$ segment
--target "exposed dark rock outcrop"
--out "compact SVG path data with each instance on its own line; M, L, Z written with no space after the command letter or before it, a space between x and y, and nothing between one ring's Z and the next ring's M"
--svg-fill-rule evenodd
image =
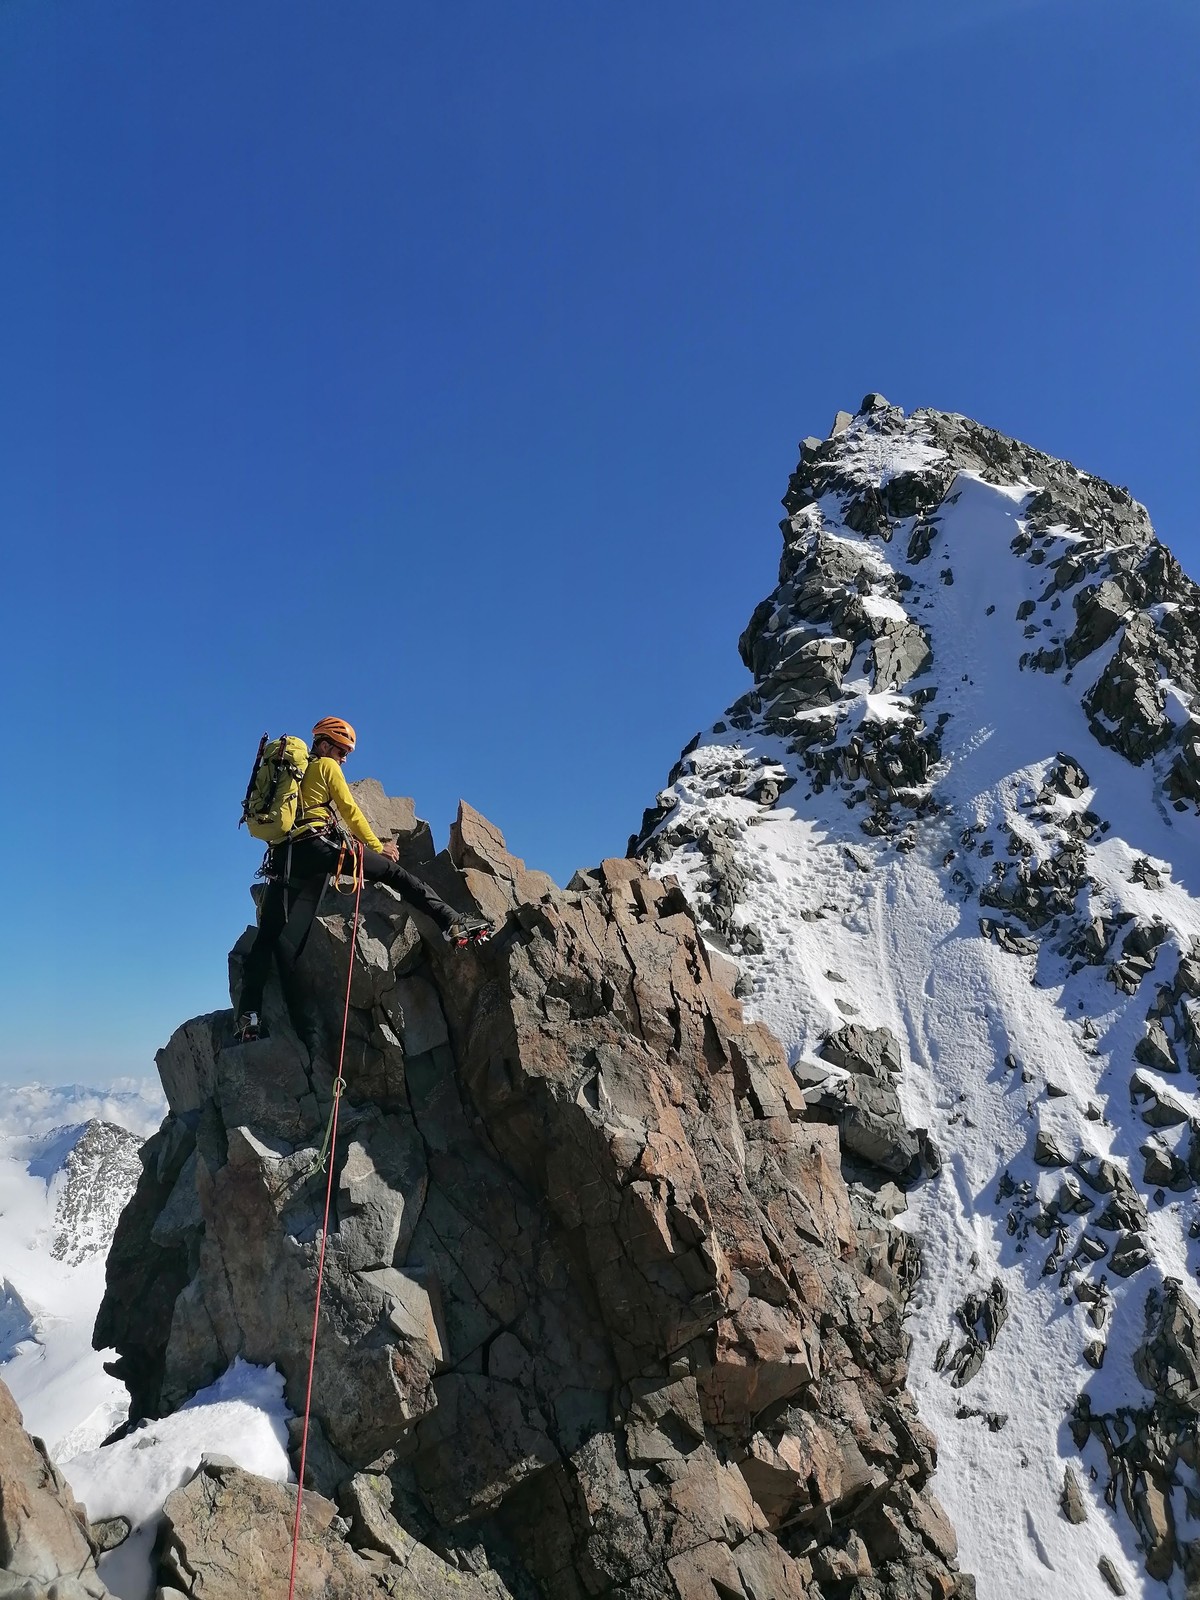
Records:
M1166 1278L1161 1288L1153 1288L1146 1299L1146 1332L1134 1356L1134 1370L1153 1398L1147 1407L1124 1406L1111 1413L1094 1412L1086 1393L1079 1398L1071 1426L1081 1450L1090 1437L1099 1440L1107 1459L1109 1474L1105 1492L1110 1505L1119 1500L1137 1531L1149 1576L1166 1580L1180 1561L1190 1568L1196 1559L1193 1545L1181 1550L1173 1501L1181 1498L1183 1485L1190 1484L1197 1459L1200 1417L1200 1312L1181 1292L1179 1281Z
M849 1075L810 1093L810 1103L834 1114L839 1128L841 1147L846 1157L899 1179L916 1179L923 1170L937 1171L938 1161L924 1129L911 1130L904 1121L897 1086L903 1068L899 1043L885 1028L868 1030L851 1023L828 1037L821 1049L821 1057Z
M332 1514L316 1503L311 1558L347 1574L337 1594L358 1595L360 1578L400 1595L631 1600L815 1600L819 1596L913 1600L974 1594L954 1568L955 1535L927 1489L936 1447L903 1389L907 1364L894 1250L859 1233L840 1168L838 1128L811 1114L774 1039L746 1020L680 891L631 860L606 861L562 891L509 855L497 830L463 806L445 858L423 845L426 871L450 897L505 921L491 945L456 955L385 889L367 890L356 944L343 1103L315 1389L321 1488L343 1506L352 1550L334 1540ZM314 1161L331 1102L332 1066L299 1042L279 994L268 993L269 1040L230 1049L227 1012L184 1025L158 1058L172 1113L145 1152L142 1182L119 1227L96 1339L115 1346L138 1412L156 1415L211 1379L235 1357L279 1364L294 1405L303 1395L322 1189ZM171 1499L163 1581L203 1569L207 1593L222 1593L207 1524L232 1497L254 1501L243 1515L277 1541L287 1497L218 1464ZM352 927L348 901L331 895L321 905L297 973L324 1038L337 1037ZM412 812L393 822L412 848Z

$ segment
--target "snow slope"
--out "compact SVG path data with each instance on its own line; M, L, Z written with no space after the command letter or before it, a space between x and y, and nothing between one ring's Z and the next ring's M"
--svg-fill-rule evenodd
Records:
M258 1368L237 1360L218 1381L197 1394L170 1417L146 1424L106 1447L74 1455L63 1467L73 1492L93 1522L122 1516L132 1525L129 1537L99 1561L99 1574L117 1600L149 1600L155 1590L153 1552L163 1505L170 1492L190 1481L205 1455L223 1455L245 1469L280 1483L290 1480L287 1420L291 1414L284 1400L284 1381L274 1368Z
M0 1129L0 1376L14 1394L28 1430L44 1438L53 1456L61 1461L100 1442L127 1415L127 1396L123 1385L103 1371L103 1361L112 1355L91 1350L91 1331L104 1287L105 1258L118 1217L137 1180L139 1144L157 1127L166 1108L157 1082L124 1080L106 1088L23 1086L7 1089Z
M284 1381L274 1368L255 1368L238 1360L222 1377L166 1419L150 1422L102 1449L100 1443L126 1419L129 1399L123 1385L102 1369L113 1353L92 1351L91 1333L104 1287L106 1257L117 1220L138 1179L140 1144L159 1127L167 1107L157 1080L121 1080L107 1087L26 1085L8 1090L0 1132L0 1375L18 1400L27 1429L43 1438L93 1521L124 1516L133 1527L128 1539L100 1559L100 1574L117 1600L149 1600L154 1591L152 1553L163 1503L172 1490L189 1481L205 1454L224 1455L248 1470L283 1483L290 1475Z
M962 464L942 425L877 404L825 445L790 503L780 587L742 640L758 684L688 750L648 820L638 847L679 879L743 970L738 993L783 1041L811 1094L840 1076L819 1058L824 1041L849 1021L889 1029L903 1044L905 1120L929 1131L943 1161L939 1176L912 1188L900 1225L920 1238L925 1269L910 1302L911 1386L941 1445L935 1491L949 1511L982 1600L1109 1599L1102 1557L1130 1595L1183 1596L1186 1542L1200 1535L1193 1469L1131 1454L1114 1477L1117 1513L1102 1498L1114 1470L1095 1431L1079 1454L1068 1424L1080 1396L1109 1419L1128 1407L1130 1440L1154 1399L1133 1365L1147 1329L1147 1297L1171 1278L1195 1301L1200 1219L1187 1169L1192 1118L1200 1118L1200 1097L1181 1042L1193 999L1168 993L1200 932L1200 851L1193 808L1171 805L1163 780L1174 747L1139 766L1096 738L1106 713L1083 703L1133 631L1132 620L1070 667L1087 581L1145 559L1145 542L1126 537L1139 507L1118 527L1050 525L1031 516L1040 480ZM1106 1231L1094 1222L1109 1195L1086 1182L1104 1156L1125 1172L1148 1212L1144 1230ZM933 649L917 673L883 674L883 630L904 627ZM1112 977L1133 929L1150 930L1152 972ZM1007 1294L1008 1321L988 1339L974 1315L997 1279ZM1081 1481L1088 1520L1072 1523L1059 1508L1067 1465ZM1133 1060L1159 1013L1169 1046L1154 1068ZM1187 729L1189 687L1163 682L1163 714ZM1145 1243L1148 1261L1124 1277L1112 1263L1127 1234ZM1038 1133L1053 1140L1075 1167L1034 1162ZM1082 766L1085 785L1055 779L1062 751ZM957 1385L958 1359L979 1345L983 1365ZM1174 1158L1175 1189L1146 1179ZM1030 667L1032 636L1046 647L1049 670ZM1185 579L1175 606L1196 617L1195 595ZM1163 1507L1143 1505L1145 1484L1165 1486ZM824 664L839 648L848 664L838 680ZM820 682L828 688L806 699L793 686Z

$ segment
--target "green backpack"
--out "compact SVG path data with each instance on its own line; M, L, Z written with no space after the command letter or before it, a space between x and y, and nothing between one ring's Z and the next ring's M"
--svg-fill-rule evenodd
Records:
M289 834L295 822L299 800L300 785L310 759L307 744L298 737L284 736L270 741L265 733L260 743L242 809L242 820L253 837L269 844L278 844Z

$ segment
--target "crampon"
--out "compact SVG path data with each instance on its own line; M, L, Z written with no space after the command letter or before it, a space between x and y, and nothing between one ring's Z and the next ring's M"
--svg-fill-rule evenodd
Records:
M447 939L454 949L461 950L471 945L482 945L492 937L493 930L491 924L482 918L472 917L460 917L446 932Z

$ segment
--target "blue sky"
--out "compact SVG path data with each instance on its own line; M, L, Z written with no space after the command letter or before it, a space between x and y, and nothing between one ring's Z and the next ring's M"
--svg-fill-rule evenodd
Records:
M413 795L441 841L462 794L504 828L514 849L558 877L623 848L683 743L747 686L735 640L777 567L779 503L800 439L876 388L898 403L963 411L1132 488L1190 571L1200 571L1195 515L1200 17L1191 0L863 1L508 1L286 0L0 0L0 281L6 381L0 387L0 524L7 548L2 639L8 692L9 913L0 932L5 1014L0 1078L86 1079L149 1069L153 1051L183 1017L224 1003L224 954L246 921L256 849L234 830L249 761L262 729L302 731L330 712L356 722L361 747L348 771Z

